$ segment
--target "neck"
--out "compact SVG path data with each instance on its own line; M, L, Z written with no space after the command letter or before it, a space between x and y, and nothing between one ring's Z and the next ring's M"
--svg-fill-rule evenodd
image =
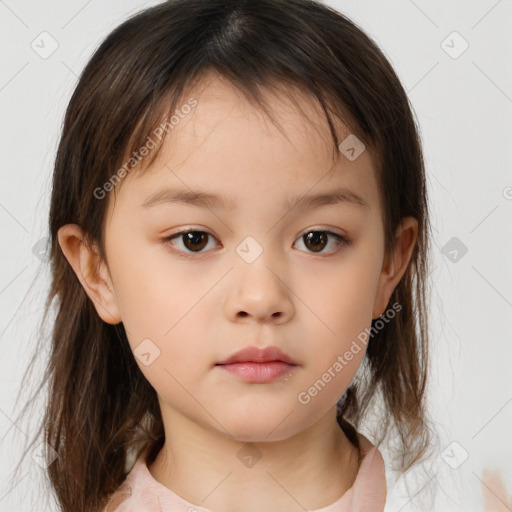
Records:
M189 502L211 510L257 512L264 510L270 512L313 510L324 507L338 500L354 483L359 466L359 454L357 449L348 439L336 421L335 407L317 423L292 437L280 441L247 443L234 440L220 432L205 429L182 416L173 417L166 427L166 441L149 470L155 479Z

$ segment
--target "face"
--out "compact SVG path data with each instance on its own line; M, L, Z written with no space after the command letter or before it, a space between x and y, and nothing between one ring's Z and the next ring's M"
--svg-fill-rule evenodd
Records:
M305 116L283 97L272 97L271 104L285 135L226 82L215 78L190 93L198 104L179 121L167 138L157 161L146 172L128 174L116 191L115 205L110 193L106 223L106 253L114 303L110 315L123 322L138 366L157 392L165 417L181 416L212 431L227 433L242 441L281 440L310 427L332 409L351 382L365 354L366 344L359 340L373 317L382 314L382 280L384 240L381 208L375 168L367 150L352 162L343 155L333 169L329 131L324 116L308 97L299 97ZM262 348L276 346L294 362L293 366L276 363L236 365L229 368L218 364L246 347ZM338 192L337 200L304 201L293 207L298 199L311 195L330 195ZM215 195L216 199L194 198L192 192ZM351 132L338 125L341 141ZM179 192L189 193L187 200L179 200Z

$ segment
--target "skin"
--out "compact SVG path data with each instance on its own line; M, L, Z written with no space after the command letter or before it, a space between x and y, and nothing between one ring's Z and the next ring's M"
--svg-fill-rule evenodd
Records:
M331 173L330 132L320 109L307 97L298 95L305 117L283 96L268 96L286 136L225 81L214 76L189 93L199 104L171 132L158 159L146 173L130 173L118 188L115 204L110 193L106 226L106 262L99 259L95 248L84 245L84 233L78 225L65 225L59 231L59 244L101 317L107 323L124 323L132 350L149 337L161 353L149 366L136 362L159 396L167 442L149 469L158 481L194 504L222 512L299 511L324 507L340 498L352 485L358 472L358 453L335 422L336 402L350 384L364 356L366 346L307 404L298 403L298 394L308 389L350 346L351 342L386 310L391 294L408 266L417 235L417 220L405 218L397 232L396 250L385 259L382 211L374 164L367 150L352 162L342 156ZM298 362L291 374L267 384L245 383L214 364L251 344L260 347L276 345ZM210 190L237 203L234 211L168 203L144 209L141 203L164 187ZM346 186L367 201L365 209L345 202L307 210L286 208L286 199ZM184 245L183 236L165 244L160 241L184 227L211 233L199 255ZM301 237L313 229L345 235L351 244L338 246L332 236L316 252ZM249 264L235 250L248 235L255 239L264 252ZM261 457L252 467L246 467L236 455L242 447L255 449ZM339 122L340 141L351 132Z
M508 495L502 476L499 471L486 468L482 471L481 486L482 492L484 499L484 508L485 512L504 512L512 510L512 494Z

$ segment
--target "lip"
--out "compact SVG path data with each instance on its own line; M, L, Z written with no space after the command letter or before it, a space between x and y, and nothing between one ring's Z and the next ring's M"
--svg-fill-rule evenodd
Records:
M298 363L278 348L274 346L267 347L262 349L254 346L250 346L237 352L225 360L218 362L217 365L227 365L237 363L246 363L250 362L259 363L263 363L279 361L286 363L289 365L297 365Z
M290 376L297 365L295 361L277 347L266 347L264 350L257 347L248 347L234 354L227 359L216 364L221 369L229 372L245 382L256 383L268 383L278 379L286 375Z

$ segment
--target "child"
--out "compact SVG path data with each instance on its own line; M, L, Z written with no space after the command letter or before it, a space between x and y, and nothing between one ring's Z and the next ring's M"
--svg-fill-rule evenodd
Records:
M427 299L429 229L424 165L417 128L405 92L389 62L371 39L343 15L314 0L172 0L140 12L112 32L87 64L68 106L55 164L50 216L52 285L49 299L57 305L48 375L50 397L43 425L47 444L59 454L47 469L62 511L270 512L313 510L318 512L383 511L386 494L384 462L378 445L393 428L398 434L399 468L404 472L424 457L429 443L425 399L428 358ZM372 411L378 418L374 436L360 431Z

